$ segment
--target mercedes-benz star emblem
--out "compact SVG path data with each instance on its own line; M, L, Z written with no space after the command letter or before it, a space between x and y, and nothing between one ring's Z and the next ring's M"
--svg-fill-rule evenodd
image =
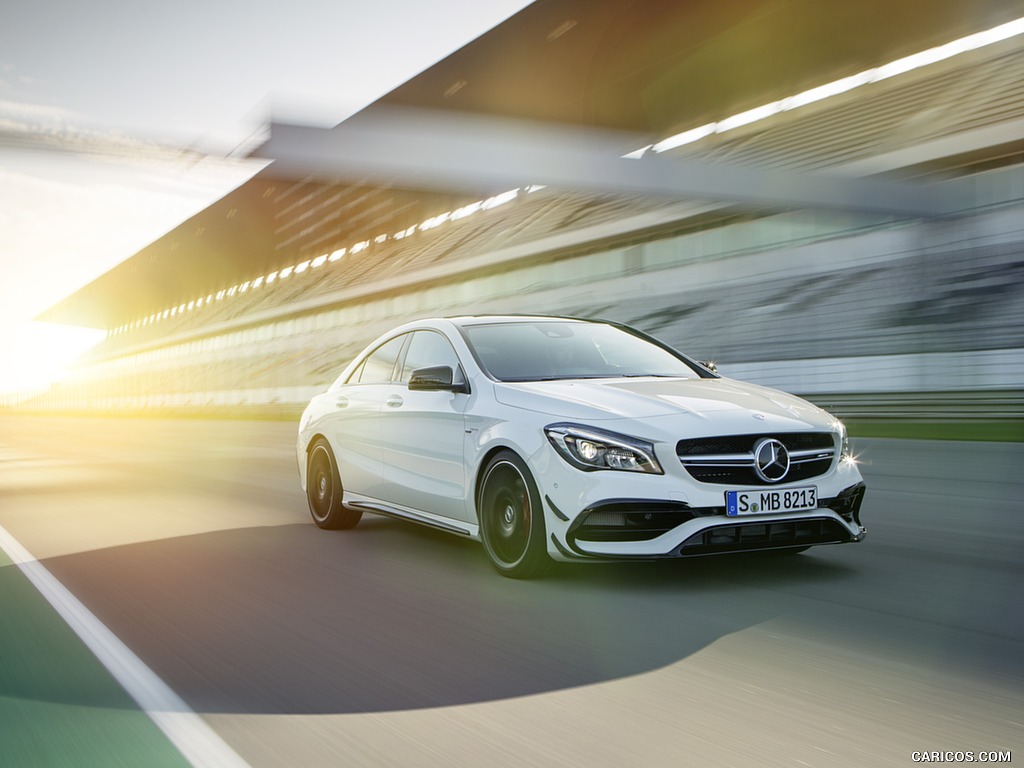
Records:
M778 439L768 438L760 441L755 447L754 452L756 473L762 480L772 483L781 481L787 474L790 467L790 457L786 448Z

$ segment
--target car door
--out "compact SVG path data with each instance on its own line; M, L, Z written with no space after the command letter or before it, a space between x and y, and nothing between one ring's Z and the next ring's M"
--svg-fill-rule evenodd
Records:
M453 369L456 382L464 375L458 356L448 339L439 331L422 330L414 332L404 356L397 382L388 388L381 414L381 429L383 492L387 500L402 506L458 520L468 520L466 497L466 475L464 457L465 425L464 414L471 395L446 391L418 391L409 389L408 382L413 371L424 367L448 366Z
M380 411L395 375L395 367L409 334L403 334L380 345L368 355L343 384L330 390L333 410L325 420L324 430L328 437L338 462L340 476L346 492L375 497L380 494L382 457L380 426Z

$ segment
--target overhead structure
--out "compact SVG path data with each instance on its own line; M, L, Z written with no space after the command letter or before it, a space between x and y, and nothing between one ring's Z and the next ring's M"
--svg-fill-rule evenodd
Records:
M956 203L932 185L786 172L650 154L636 160L624 156L624 147L637 145L618 135L570 128L418 110L382 108L330 130L300 126L273 124L269 141L258 149L254 156L274 160L265 175L280 178L311 178L324 181L367 179L381 185L413 185L420 188L485 194L504 188L538 184L610 194L647 195L669 199L712 200L754 209L823 208L892 213L896 215L934 217L957 209Z
M109 328L329 252L342 245L406 230L432 217L516 185L541 184L608 195L654 195L669 199L690 198L758 211L807 206L888 212L898 216L938 216L958 206L923 180L864 178L850 166L839 173L830 159L796 169L759 164L756 139L737 130L729 142L692 143L679 150L629 160L625 155L749 110L1014 20L1022 15L1019 0L913 0L896 4L874 0L694 0L684 3L667 0L539 0L335 128L322 130L275 124L259 155L275 162L246 183L41 316L43 320ZM1000 151L1014 152L1024 140L1024 112L1015 101L1012 110L980 118L979 129L1000 128ZM846 123L873 119L856 112L859 96L849 96ZM1024 81L1002 64L999 71L1009 72L1000 99ZM846 124L832 122L824 130L841 131ZM812 143L803 138L794 152Z

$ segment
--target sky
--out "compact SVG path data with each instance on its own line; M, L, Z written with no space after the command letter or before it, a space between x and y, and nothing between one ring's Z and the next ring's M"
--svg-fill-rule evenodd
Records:
M261 166L227 158L259 132L272 117L329 128L530 4L524 0L392 0L375 3L352 0L245 0L179 0L175 3L135 0L82 3L75 0L7 0L0 9L0 394L29 389L60 377L70 360L98 338L97 334L32 322L34 317L126 259L243 182ZM85 153L53 149L51 145L101 148Z

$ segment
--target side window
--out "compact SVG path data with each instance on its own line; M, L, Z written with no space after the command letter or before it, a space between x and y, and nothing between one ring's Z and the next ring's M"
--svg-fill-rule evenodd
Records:
M372 352L353 374L348 383L388 383L392 381L395 364L407 336L403 334L385 343Z
M408 349L399 381L407 384L413 371L420 368L436 366L448 366L453 369L455 381L459 381L461 376L460 363L456 353L450 342L442 334L432 331L416 331L413 336Z
M365 366L365 359L350 375L344 383L355 383L359 382L362 372Z

